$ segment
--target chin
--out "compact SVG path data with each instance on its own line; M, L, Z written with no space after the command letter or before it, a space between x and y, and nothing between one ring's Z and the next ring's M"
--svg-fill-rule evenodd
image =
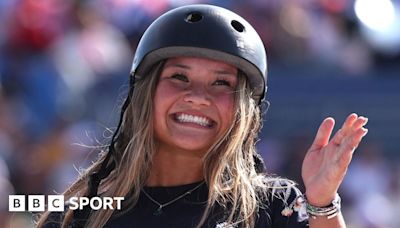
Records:
M201 155L203 155L207 153L211 146L209 145L200 145L197 143L195 143L191 144L187 142L184 144L177 145L178 149L182 151L187 151L187 153L193 153Z

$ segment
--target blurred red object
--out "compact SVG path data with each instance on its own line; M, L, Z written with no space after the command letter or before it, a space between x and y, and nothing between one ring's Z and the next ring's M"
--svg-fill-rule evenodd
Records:
M349 1L345 0L320 0L320 3L323 9L324 8L327 12L334 13L341 13L347 9L345 8L349 6L348 5Z
M62 34L65 22L63 19L68 8L68 4L60 0L43 0L39 1L33 0L22 0L16 7L11 15L14 17L9 20L9 37L8 42L10 47L20 49L29 49L40 50L45 48L55 40L58 36Z

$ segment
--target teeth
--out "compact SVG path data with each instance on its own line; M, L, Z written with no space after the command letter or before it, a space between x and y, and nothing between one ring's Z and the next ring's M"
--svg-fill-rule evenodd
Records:
M190 123L194 123L203 126L209 126L211 124L209 120L207 118L203 117L196 116L185 114L180 114L177 116L177 120L181 122Z

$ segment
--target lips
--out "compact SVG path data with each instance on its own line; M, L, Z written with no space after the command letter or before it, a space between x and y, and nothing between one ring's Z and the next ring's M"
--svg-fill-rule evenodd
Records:
M183 113L177 113L175 114L174 115L174 119L179 122L182 123L190 123L198 125L204 127L211 128L215 123L216 122L209 118L208 117L195 115Z

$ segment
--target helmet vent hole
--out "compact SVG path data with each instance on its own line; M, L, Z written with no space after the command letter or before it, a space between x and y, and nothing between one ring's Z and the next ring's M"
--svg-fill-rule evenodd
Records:
M186 16L185 21L191 23L195 23L200 21L200 19L201 21L203 17L201 13L197 12L194 12L190 13Z
M242 23L239 22L235 20L232 20L231 24L234 29L239 32L243 32L245 29L245 28Z

